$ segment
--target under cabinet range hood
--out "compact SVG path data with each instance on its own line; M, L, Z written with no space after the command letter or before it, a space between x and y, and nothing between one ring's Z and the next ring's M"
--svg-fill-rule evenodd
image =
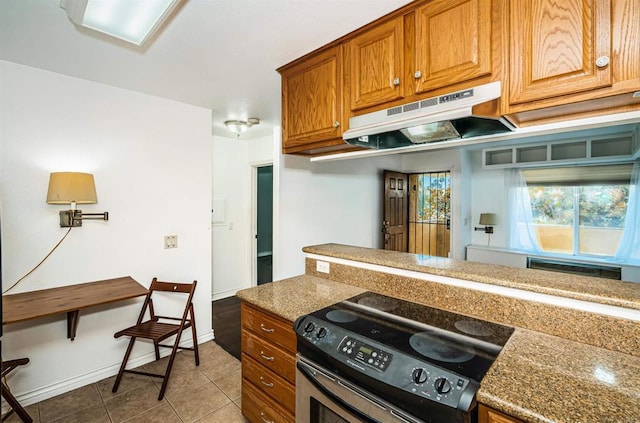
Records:
M490 118L474 116L472 110L474 106L499 98L501 91L501 81L494 82L455 92L353 117L349 121L350 129L343 134L343 140L352 145L377 149L388 149L413 145L499 134L515 130L514 126L504 118Z

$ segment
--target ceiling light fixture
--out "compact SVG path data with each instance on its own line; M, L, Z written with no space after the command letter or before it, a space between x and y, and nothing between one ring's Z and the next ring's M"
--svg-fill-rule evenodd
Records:
M74 24L89 28L140 46L160 27L175 8L183 0L60 0L60 7L65 10L69 18Z
M256 118L248 118L247 121L235 120L228 120L224 122L227 128L232 132L238 137L243 133L247 131L251 126L260 124L260 119Z

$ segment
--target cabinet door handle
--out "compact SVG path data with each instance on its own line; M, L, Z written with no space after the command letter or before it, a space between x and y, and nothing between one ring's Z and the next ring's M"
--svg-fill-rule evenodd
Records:
M275 330L276 329L270 328L265 327L263 323L261 323L260 326L263 331L269 333L273 333Z
M269 383L264 381L264 379L261 375L260 380L261 384L269 388L272 388L274 385L274 383L272 382Z
M400 78L396 78L398 77L394 78L393 83L394 86L399 86L400 84Z
M417 79L421 78L422 74L421 71L417 70L419 71L415 71L414 76L415 79Z
M338 128L340 126L340 122L336 121L335 121L333 125L335 127L333 128Z
M272 420L267 420L265 417L264 412L261 412L260 417L262 421L262 422L267 423L274 423L274 421Z
M598 57L595 63L598 68L602 68L608 65L610 60L609 57L605 56L601 56L599 57Z
M274 361L274 357L272 356L268 356L264 355L264 352L262 351L261 350L260 354L263 359L270 361Z

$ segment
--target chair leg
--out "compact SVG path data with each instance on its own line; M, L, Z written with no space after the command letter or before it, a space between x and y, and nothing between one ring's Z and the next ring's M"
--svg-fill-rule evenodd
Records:
M195 365L199 367L199 355L197 337L196 329L195 324L195 320L192 314L191 319L191 324L192 334L193 346L195 358Z
M155 355L156 361L160 359L159 344L157 341L154 341L154 345Z
M126 365L136 339L135 336L131 338L121 365L113 387L111 392L115 393L117 390L121 381Z
M169 378L175 358L177 352L179 348L179 344L181 336L181 331L176 336L175 342L170 356L169 362L166 369L161 388L158 398L158 400L162 400L168 383Z
M2 390L1 395L5 400L10 407L21 419L25 423L32 423L33 420L9 390L7 385L2 380L1 385ZM3 416L2 420L9 416L10 412Z

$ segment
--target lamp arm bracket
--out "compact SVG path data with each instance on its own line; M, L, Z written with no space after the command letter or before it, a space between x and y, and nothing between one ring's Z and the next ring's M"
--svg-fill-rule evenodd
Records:
M82 226L82 220L101 220L108 221L109 216L109 212L99 213L84 213L80 210L64 210L60 212L60 227L78 227Z
M77 217L82 219L85 220L103 220L108 221L109 219L109 214L108 212L100 213L85 213L79 212L81 213L77 213Z

